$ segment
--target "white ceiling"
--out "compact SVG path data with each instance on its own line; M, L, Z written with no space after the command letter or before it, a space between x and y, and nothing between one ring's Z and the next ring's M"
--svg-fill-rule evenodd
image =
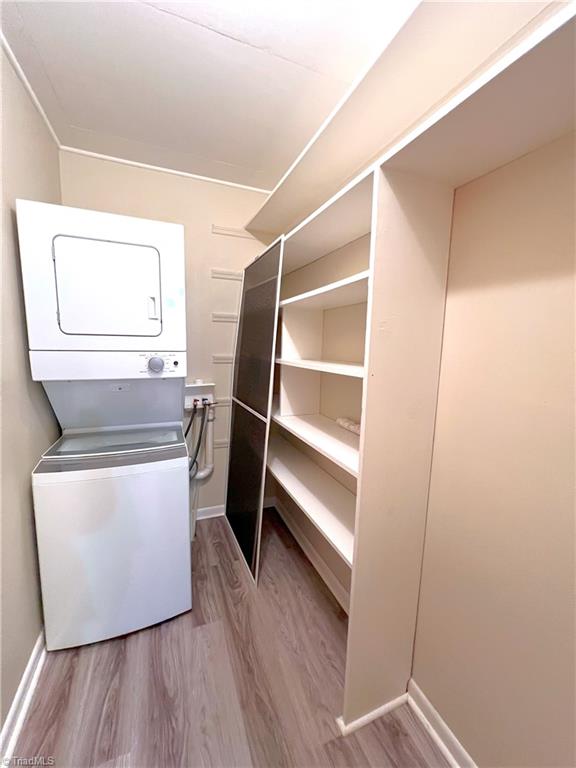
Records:
M3 32L52 125L62 145L258 187L272 188L359 74L373 61L416 3L411 0L197 0L189 2L2 2Z

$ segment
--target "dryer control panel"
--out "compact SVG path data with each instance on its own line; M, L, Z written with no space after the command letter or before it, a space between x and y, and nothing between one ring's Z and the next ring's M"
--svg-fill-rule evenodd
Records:
M144 351L30 351L30 357L33 380L46 381L110 380L117 379L148 379L185 378L187 371L187 357L185 352L175 352L162 350Z
M185 356L178 353L166 352L155 352L151 353L145 353L142 357L145 362L145 371L143 368L142 373L145 372L152 376L172 374L179 376L186 375L180 370L183 361L185 364Z

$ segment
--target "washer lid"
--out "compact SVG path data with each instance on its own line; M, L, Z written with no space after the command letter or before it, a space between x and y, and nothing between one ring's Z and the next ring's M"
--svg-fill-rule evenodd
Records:
M177 425L163 425L154 427L76 432L67 432L44 454L43 459L54 459L88 457L92 457L100 455L133 453L145 451L156 451L171 447L184 445L184 438L181 427Z

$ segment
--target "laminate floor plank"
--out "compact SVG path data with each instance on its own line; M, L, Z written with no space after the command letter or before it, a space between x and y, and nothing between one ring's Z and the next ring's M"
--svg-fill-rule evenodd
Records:
M49 653L14 754L20 757L53 756L59 768L327 768L409 768L446 768L446 761L408 708L400 708L349 736L341 737L335 722L342 708L347 618L275 512L267 511L263 529L261 575L258 589L241 558L225 518L199 521L193 549L193 611L128 636L72 650Z
M183 632L174 624L164 633L165 624L155 628L155 637L143 648L149 672L142 677L137 704L138 716L132 719L132 743L130 763L133 768L162 766L166 768L177 768L189 766L219 766L232 768L236 765L249 768L252 764L242 711L228 654L222 622L215 622L198 627L192 632Z
M120 690L123 682L123 672L126 659L126 638L118 638L113 641L99 646L88 646L85 653L79 653L78 661L72 683L68 707L68 717L74 716L75 728L70 730L64 729L58 742L54 757L58 766L98 766L109 761L116 756L115 749L117 734Z
M279 602L270 597L272 581L265 576L273 562L272 570L278 575L295 570L293 564L283 557L284 546L295 542L272 509L264 518L262 562L259 588L255 589L250 578L251 593L256 599L256 608L261 629L256 635L256 643L276 706L277 721L281 727L290 765L314 766L324 764L323 733L318 727L324 718L329 724L328 733L338 733L334 715L326 715L326 708L321 698L309 696L309 688L315 684L305 672L301 662L307 651L305 642L296 650L297 640L295 636L289 641L291 634L290 627L304 627L307 618L297 606L286 603L277 610L271 610L272 605ZM278 588L287 599L295 584L283 578L278 580ZM317 574L306 560L305 578L315 581ZM239 559L237 565L243 576L246 572L245 564ZM282 542L278 535L283 532L289 537ZM226 532L222 530L227 543L230 539ZM301 554L297 544L293 553ZM294 621L295 616L299 616L301 620ZM341 695L336 707L340 707ZM317 649L312 654L318 656Z
M274 643L274 633L270 634L260 607L258 591L245 565L240 559L226 520L214 519L208 526L198 525L197 545L203 552L198 558L204 571L201 576L205 581L205 589L199 583L196 589L198 609L211 619L222 618L230 660L246 724L253 762L257 766L289 766L293 764L290 749L284 734L285 725L279 715L272 691L277 687L276 659L271 647Z
M373 768L354 733L349 735L345 738L340 736L329 741L324 746L326 757L326 765L332 768Z
M406 704L353 733L372 766L381 766L385 768L445 768L449 765L445 758L418 721L409 706Z
M199 624L219 620L221 616L220 602L218 592L219 587L214 576L214 572L217 567L210 556L212 548L210 531L214 528L214 521L210 521L209 525L201 524L197 526L195 539L192 552L192 592L193 608L192 613Z
M300 548L288 548L279 531L269 524L263 529L267 546L262 561L259 589L263 600L280 636L284 653L288 656L292 676L297 676L304 691L303 700L311 704L316 737L326 741L340 734L333 715L341 708L344 681L346 636L347 622L345 614L341 610L331 611L321 610L318 601L318 595L325 601L326 597L323 592L324 585L317 573L311 569Z
M191 724L190 754L197 752L203 766L222 766L233 768L237 765L248 768L253 765L242 709L233 673L223 623L217 622L206 626L203 631L206 638L200 649L203 653L197 653L190 669L190 687L194 690ZM202 680L205 694L200 697L196 679Z
M18 756L37 755L54 756L60 736L68 730L70 720L67 716L71 689L79 656L80 650L56 651L48 655L41 672L31 704L14 753Z
M221 586L222 613L228 632L228 647L246 721L254 763L262 768L299 765L304 756L308 757L306 747L301 738L290 739L289 734L298 734L297 719L298 714L289 705L289 683L284 680L278 645L273 630L263 614L258 598L256 587L244 573L245 565L238 561L216 571L215 576Z

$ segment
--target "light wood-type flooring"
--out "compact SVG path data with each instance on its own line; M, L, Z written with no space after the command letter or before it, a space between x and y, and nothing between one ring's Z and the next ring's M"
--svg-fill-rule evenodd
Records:
M275 512L267 509L262 543L263 551L260 585L256 589L240 559L225 518L200 521L193 549L194 610L163 624L120 638L76 649L49 653L14 755L20 757L53 757L56 766L88 766L140 768L255 766L259 768L335 766L410 766L443 767L448 764L406 705L344 738L340 734L334 719L341 713L345 657L346 617Z

